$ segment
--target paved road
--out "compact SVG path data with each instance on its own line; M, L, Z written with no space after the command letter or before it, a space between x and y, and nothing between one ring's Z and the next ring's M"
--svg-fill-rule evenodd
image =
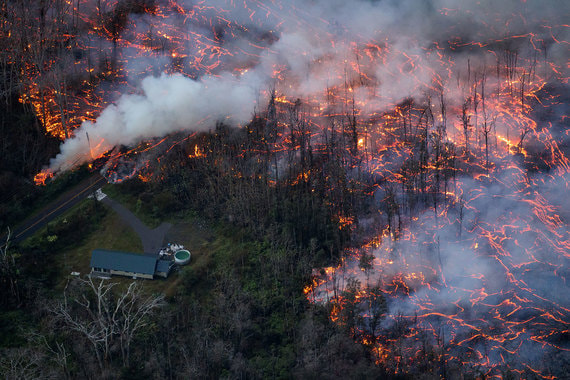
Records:
M107 180L97 173L85 180L84 180L61 196L56 200L45 207L37 214L33 215L22 223L15 231L12 231L11 242L15 242L23 240L31 236L49 222L62 214L76 204L90 195L98 188L105 184ZM0 241L4 244L5 240L5 235L3 235Z
M125 222L129 224L134 231L138 234L142 242L144 254L153 255L153 256L157 255L164 242L165 236L172 225L169 223L163 223L158 227L154 229L149 228L129 210L116 201L107 196L103 197L100 201L112 208Z
M98 174L96 174L91 177L83 181L54 201L37 214L32 216L24 221L22 225L12 232L10 242L15 242L23 240L31 236L49 222L62 214L80 201L93 194L102 186L106 183L106 179ZM172 225L168 223L163 223L158 227L154 229L149 228L130 211L116 201L105 195L100 201L112 208L140 237L143 247L144 253L150 255L157 255L164 242L165 236ZM5 243L6 236L5 235L0 238L0 247Z

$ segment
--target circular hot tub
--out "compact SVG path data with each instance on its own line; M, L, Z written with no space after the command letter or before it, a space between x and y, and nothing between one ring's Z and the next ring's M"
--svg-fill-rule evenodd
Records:
M175 263L179 265L183 265L187 264L190 260L191 256L190 252L187 250L178 250L174 255Z

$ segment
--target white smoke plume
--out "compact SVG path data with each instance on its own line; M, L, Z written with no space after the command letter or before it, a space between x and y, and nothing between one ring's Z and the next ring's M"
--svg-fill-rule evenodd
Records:
M145 139L162 136L179 130L207 130L215 120L231 117L232 121L238 124L246 122L251 118L251 106L255 104L258 89L254 88L256 81L249 85L250 76L236 78L228 74L218 77L211 77L196 81L178 74L155 77L147 77L141 83L141 94L131 94L122 96L115 104L106 108L94 123L87 121L75 132L75 137L65 141L61 146L61 152L51 162L51 166L55 171L64 170L91 160L97 157L118 145L132 146Z
M176 2L187 11L195 10L195 17L188 18L173 10L166 14L169 27L188 38L182 51L136 56L124 63L135 92L127 93L102 112L95 122L86 121L61 147L61 152L49 165L54 172L66 170L94 158L117 145L133 146L144 140L178 131L208 130L220 119L239 125L247 124L255 109L263 109L270 88L290 98L313 98L325 105L327 89L358 81L355 96L364 117L368 114L380 114L409 97L425 102L438 81L448 106L448 124L457 124L458 110L472 88L473 75L487 75L487 94L498 93L496 73L497 61L504 63L503 52L518 52L519 63L528 74L534 67L543 80L568 84L570 2L563 0L430 0L420 1L380 0L295 0L251 1L211 0L200 2L188 0ZM404 227L409 234L374 251L373 271L365 273L359 269L359 257L347 261L335 278L315 289L315 300L326 300L334 287L344 290L340 277L353 275L372 285L401 276L413 289L407 297L393 297L389 303L391 316L402 313L411 320L419 314L419 324L439 330L447 347L470 347L474 362L500 363L502 356L534 366L545 356L532 356L539 352L557 353L555 338L546 333L532 338L528 335L547 325L566 332L570 300L568 296L569 234L565 218L569 218L566 162L559 158L560 167L545 176L527 177L519 166L504 161L496 166L509 169L485 181L458 177L455 204L436 220L430 209ZM157 29L156 25L165 22L163 15L133 14L121 37L126 40ZM496 118L496 133L517 135L519 123L529 121L528 112L520 111L521 120L509 120L502 110L489 111L489 120ZM219 55L219 62L195 62L203 53L203 42L212 43ZM485 334L492 336L479 347L476 343L461 346L461 339L480 339ZM552 112L567 120L567 100ZM170 65L188 68L177 75ZM563 138L566 130L559 128L557 138ZM130 56L125 47L122 56ZM555 214L560 209L562 220Z
M178 1L186 11L195 10L198 17L187 18L168 6L168 2L156 1L171 11L164 16L132 14L121 37L127 40L152 32L158 23L165 24L182 36L192 36L184 46L184 50L175 52L184 67L194 67L189 74L195 81L176 74L158 75L174 60L172 52L167 51L162 55L134 56L125 63L130 83L136 83L140 93L126 94L102 112L96 122L86 122L74 132L74 137L62 143L61 152L49 165L53 171L65 170L96 157L116 145L132 145L152 137L160 137L175 131L207 129L216 119L230 117L238 124L247 123L255 107L264 106L260 93L274 87L281 93L293 97L322 97L327 87L334 87L347 81L347 69L355 60L355 52L371 44L377 47L382 58L362 67L368 81L368 91L358 91L358 100L364 104L363 111L381 112L408 97L422 97L435 78L448 70L457 70L456 75L465 75L467 58L471 58L473 65L494 64L495 57L484 49L470 49L477 44L490 46L516 34L523 37L508 40L511 45L523 44L525 49L536 53L538 49L553 62L564 62L568 50L551 41L568 41L568 28L564 26L563 17L570 7L566 1L530 1L475 2L463 0L399 1L311 1L289 0L266 2L236 2L228 0L210 0L197 5L192 1ZM195 60L199 53L200 41L212 41L221 54L221 63L214 71L196 67ZM460 91L446 82L446 95L451 105L461 103ZM149 62L159 71L137 84L140 76L149 74ZM442 65L438 50L454 58ZM462 43L450 50L449 40L461 38ZM282 79L276 79L275 70L283 70ZM565 65L560 63L555 69L564 73ZM128 59L130 47L120 52ZM249 70L246 75L237 74L245 68ZM207 118L209 123L198 123ZM102 53L100 59L108 59Z

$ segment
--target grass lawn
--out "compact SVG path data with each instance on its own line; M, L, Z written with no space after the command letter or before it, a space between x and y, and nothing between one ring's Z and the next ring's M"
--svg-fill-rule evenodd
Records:
M90 273L90 266L91 252L95 249L107 249L138 253L143 251L142 243L137 235L112 209L108 208L106 214L96 223L92 223L85 238L71 247L52 251L50 262L56 272L55 286L60 290L64 288L73 272L78 272L82 277ZM184 245L191 253L191 259L190 263L177 269L166 279L158 278L154 280L137 279L149 293L163 293L167 296L173 296L176 292L185 276L190 275L196 279L194 291L201 292L200 288L205 285L198 279L207 277L211 267L213 254L220 244L219 239L199 218L187 217L175 217L170 221L173 225L166 235L166 241ZM90 200L85 200L71 209L61 216L50 223L57 224L64 220L72 220L72 215L78 211L82 205ZM117 192L109 191L115 199L134 212L132 198L127 196L120 196ZM117 290L122 290L131 283L133 279L114 275L110 281L117 283ZM137 214L146 224L149 220L149 216L139 212ZM154 220L151 228L162 223L162 220ZM39 231L36 235L46 235L46 228Z
M153 216L148 211L149 205L146 205L141 201L134 197L124 193L117 185L110 184L106 184L102 189L103 192L113 199L120 203L134 214L148 227L152 229L156 228L164 221Z
M99 248L103 249L118 250L137 253L143 250L142 243L138 235L115 213L110 208L107 213L97 225L92 226L93 229L80 245L76 246L56 252L53 258L58 270L60 279L57 282L58 286L64 286L71 272L79 272L82 277L90 272L90 260L92 250ZM66 218L68 214L74 212L78 205L59 218Z
M90 272L91 251L98 248L138 253L143 251L142 244L138 236L111 208L107 214L80 245L57 253L54 258L60 273L60 278L57 286L63 288L72 272L79 272L82 277ZM184 245L191 253L191 260L189 264L179 268L166 279L159 278L152 280L137 279L149 293L163 293L167 296L173 296L181 282L185 272L191 271L203 276L208 270L214 236L210 230L198 221L173 220L173 226L166 236L166 241ZM114 275L110 281L117 283L117 290L125 289L134 279Z
M167 279L157 278L153 280L140 279L134 280L130 278L119 276L113 276L110 281L117 284L117 290L124 290L133 280L142 284L145 291L151 294L161 293L168 297L175 295L185 275L191 272L200 278L206 276L211 263L211 253L215 244L212 232L197 221L173 220L174 224L166 236L166 240L173 243L181 244L191 252L191 260L189 264L177 268ZM95 248L103 248L130 251L126 247L128 243L124 236L113 231L108 232L113 237L114 245L104 246L96 246L97 237L105 238L104 231L113 227L101 227L80 247L70 251L76 261L76 268L85 268L77 271L83 274L89 271L89 262L91 250ZM198 281L197 287L191 290L199 292L202 282ZM64 273L67 275L73 270L71 269ZM201 290L208 292L209 288ZM139 242L140 250L143 249ZM113 212L111 216L116 218ZM104 219L103 223L108 222Z

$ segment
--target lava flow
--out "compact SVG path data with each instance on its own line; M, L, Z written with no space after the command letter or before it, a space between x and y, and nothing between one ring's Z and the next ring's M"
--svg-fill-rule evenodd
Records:
M220 122L248 128L252 120L264 119L265 133L248 155L269 156L270 186L326 183L334 218L353 237L336 266L315 270L312 283L304 290L309 301L330 304L331 320L345 327L376 356L378 362L394 373L420 374L424 359L439 363L439 377L453 378L465 373L475 377L563 378L570 358L569 237L567 199L570 164L568 160L568 47L567 2L522 0L483 2L433 0L422 2L293 0L123 1L66 0L58 7L34 10L39 14L53 16L53 27L62 32L52 38L38 30L48 21L39 16L32 26L17 28L7 37L27 46L18 66L25 81L20 101L30 104L47 132L62 139L61 152L37 178L39 184L54 174L90 161L102 162L110 180L119 181L139 173L146 180L152 177L150 154L159 154ZM367 207L349 208L339 184L350 182L349 196L368 200ZM193 140L187 160L199 160L209 153ZM335 175L322 175L325 158L334 160ZM15 3L2 10L19 22ZM247 175L232 167L233 176Z
M332 317L340 323L349 323L347 316L357 310L360 314L360 320L352 326L355 337L374 347L380 362L394 366L394 370L409 373L422 355L426 355L426 342L432 343L435 357L450 376L460 368L478 368L481 374L499 377L509 371L528 375L529 371L547 378L552 370L543 362L545 353L554 357L550 360L564 362L570 351L567 339L570 313L567 279L570 256L567 226L556 213L556 209L538 191L539 185L549 184L549 180L540 175L529 176L513 165L509 170L478 180L463 178L457 180L455 191L445 205L421 212L419 217L408 221L395 238L386 230L379 238L359 249L348 250L341 264L315 273L315 283L306 289L307 296L314 302L332 302L335 306ZM556 204L561 204L565 193L558 189L546 195ZM383 309L374 292L385 296L389 309Z

